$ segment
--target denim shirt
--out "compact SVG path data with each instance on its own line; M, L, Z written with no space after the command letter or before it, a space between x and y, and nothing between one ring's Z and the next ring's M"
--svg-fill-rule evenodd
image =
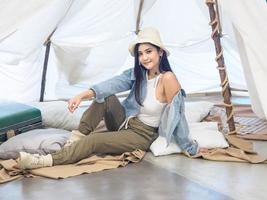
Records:
M159 135L166 137L168 144L173 137L177 143L183 151L187 151L191 155L195 155L197 152L198 145L189 139L189 130L187 122L185 117L184 110L184 98L185 94L184 90L180 90L180 91L173 99L171 103L167 105L163 111L159 126ZM132 67L131 69L125 70L122 74L100 83L92 86L91 89L95 91L96 97L95 97L97 102L104 102L104 98L121 92L130 90L130 92L126 99L122 103L123 108L124 106L126 118L130 116L136 116L139 112L140 106L135 99L135 79L134 70ZM145 70L142 71L144 77L141 83L141 92L140 99L142 103L146 95L146 88L147 82L145 76Z

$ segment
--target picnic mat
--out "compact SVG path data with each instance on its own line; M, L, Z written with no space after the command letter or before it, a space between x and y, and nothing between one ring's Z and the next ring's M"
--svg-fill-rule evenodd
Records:
M238 128L238 132L240 135L251 134L261 134L262 131L265 130L267 134L266 128L267 130L267 122L266 120L255 117L234 117L235 123L236 123Z
M127 152L117 156L105 155L107 156L100 156L94 155L88 158L82 160L75 164L52 166L54 167L48 167L31 170L22 170L17 168L17 163L14 159L0 161L0 183L8 182L24 176L31 176L33 175L46 177L50 178L55 179L65 178L80 175L86 173L98 172L99 171L121 167L123 167L130 163L135 163L140 162L145 155L145 152L141 150L136 150L132 152Z

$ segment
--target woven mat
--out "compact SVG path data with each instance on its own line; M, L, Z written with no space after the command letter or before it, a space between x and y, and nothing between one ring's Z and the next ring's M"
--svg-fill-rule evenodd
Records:
M237 136L245 139L258 140L267 140L267 121L259 118L254 115L250 114L249 113L246 108L237 108L237 113L235 113L234 119L238 135ZM209 116L205 118L205 121L217 121L219 124L219 128L223 133L227 133L229 129L228 128L228 124L226 123L227 119L227 117L225 109L221 107L214 106L211 110Z
M238 129L238 134L242 135L249 134L255 134L260 133L265 129L267 129L267 121L259 118L251 117L234 117L234 122L235 120L237 131ZM266 132L267 134L267 131Z

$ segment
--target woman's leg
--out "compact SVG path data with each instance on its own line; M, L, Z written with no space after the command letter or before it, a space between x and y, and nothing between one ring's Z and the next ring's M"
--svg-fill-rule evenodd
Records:
M53 165L67 164L74 163L89 156L94 153L109 154L119 154L132 151L139 149L146 151L149 147L151 143L155 140L158 135L155 128L150 127L144 124L135 118L130 120L129 125L129 129L112 132L93 133L85 137L81 140L77 142L72 145L52 154L53 161Z
M115 95L113 95L106 98L104 103L93 102L91 106L86 110L81 119L79 127L79 131L84 134L78 134L79 133L74 132L70 139L66 143L64 147L60 152L64 155L75 154L76 158L80 153L82 154L78 158L74 159L75 161L81 159L81 156L87 155L91 155L91 149L93 151L94 141L102 141L98 139L94 139L95 137L94 135L91 142L88 142L89 148L90 146L89 150L85 155L84 152L79 150L80 145L78 145L76 150L76 144L73 142L86 138L86 141L88 140L84 135L90 134L98 125L100 121L104 118L106 123L107 128L111 131L118 130L120 126L125 119L125 113L124 109ZM20 152L20 156L18 160L20 167L24 169L29 169L43 167L52 165L52 157L50 153L46 156L29 154L30 153ZM82 147L87 142L80 142ZM57 152L57 156L62 154ZM74 143L75 148L71 147ZM69 160L68 156L65 160ZM70 163L73 163L72 159Z
M106 125L107 129L110 131L114 131L118 130L120 126L125 119L125 112L123 107L120 103L118 99L115 95L112 95L106 98L105 97L105 102L101 103L97 103L95 100L92 104L84 113L80 121L79 127L78 130L82 133L86 135L90 134L98 125L100 121L104 118Z
M146 151L150 145L158 136L157 129L148 126L144 124L136 118L131 118L128 125L129 128L114 132L93 133L86 136L72 145L68 147L64 148L59 151L45 156L20 152L20 156L18 160L18 164L20 168L25 169L30 169L43 167L55 165L66 164L74 163L89 156L93 153L110 154L119 154L132 151L139 149Z

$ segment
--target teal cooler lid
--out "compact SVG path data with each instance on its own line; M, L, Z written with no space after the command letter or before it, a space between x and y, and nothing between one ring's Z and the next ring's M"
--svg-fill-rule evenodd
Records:
M41 112L40 110L34 107L20 103L7 101L0 101L0 132L5 130L9 130L9 126L10 128L14 125L17 124L27 124L27 122L32 123L42 121Z

